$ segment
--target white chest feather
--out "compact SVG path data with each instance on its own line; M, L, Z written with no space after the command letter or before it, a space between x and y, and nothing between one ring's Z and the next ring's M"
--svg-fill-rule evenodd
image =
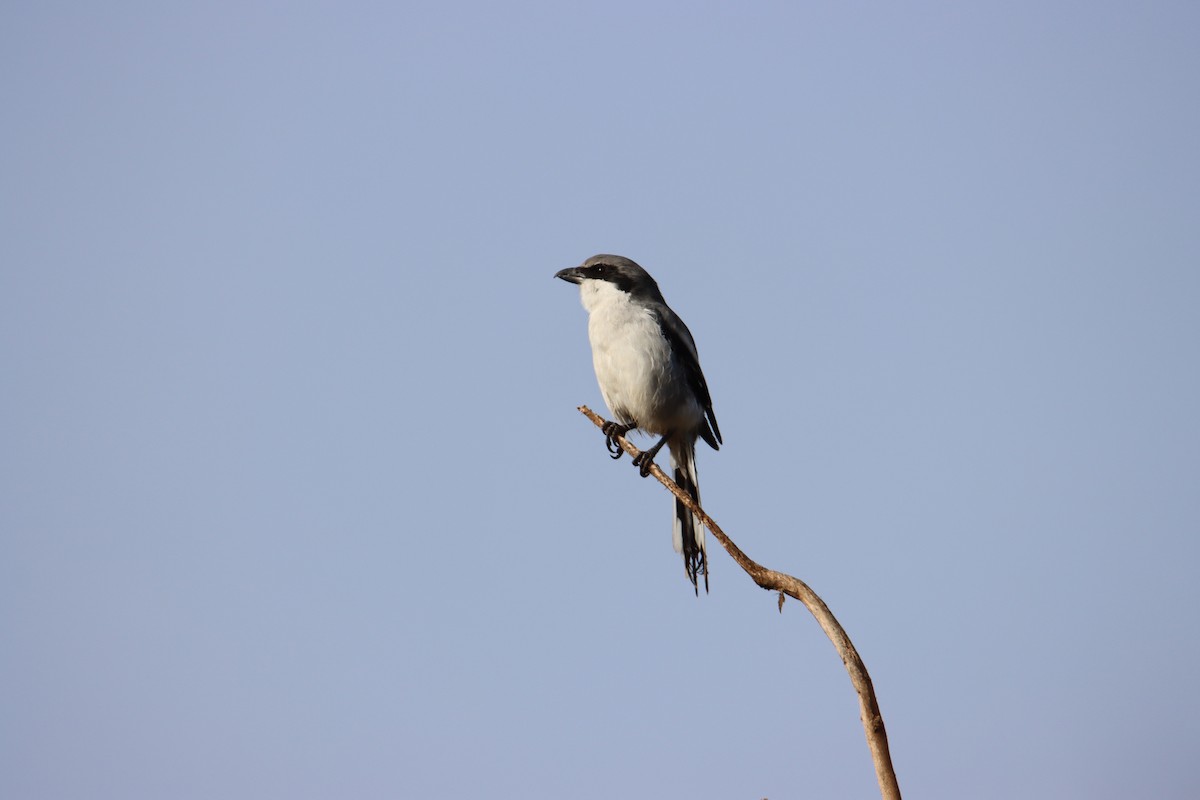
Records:
M659 435L672 431L691 430L703 420L703 411L696 402L678 360L673 357L671 346L663 334L657 319L649 309L630 300L629 295L604 281L586 281L581 287L581 299L589 314L589 333L596 376L606 404L616 418L625 423L635 423L646 432Z

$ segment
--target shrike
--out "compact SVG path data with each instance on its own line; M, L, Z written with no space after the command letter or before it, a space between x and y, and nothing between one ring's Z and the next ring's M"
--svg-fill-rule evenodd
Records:
M555 277L580 285L582 303L589 315L588 328L595 372L604 401L617 422L605 426L606 444L616 460L623 452L614 439L635 428L662 438L633 461L645 478L655 457L665 443L669 448L674 481L699 503L694 446L699 437L716 450L723 441L713 411L709 391L699 364L696 347L688 328L666 303L654 279L632 259L604 254L588 258L582 265L557 272ZM698 576L703 575L708 590L705 535L702 523L676 498L673 530L675 551L683 554L687 576L698 593Z

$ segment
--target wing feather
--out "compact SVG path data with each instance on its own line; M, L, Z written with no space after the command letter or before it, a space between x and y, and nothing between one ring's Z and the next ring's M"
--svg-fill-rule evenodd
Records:
M705 413L705 424L699 431L699 436L716 451L723 442L713 409L710 393L699 363L697 350L692 336L684 321L664 303L654 305L653 310L663 335L670 343L684 370L688 384Z

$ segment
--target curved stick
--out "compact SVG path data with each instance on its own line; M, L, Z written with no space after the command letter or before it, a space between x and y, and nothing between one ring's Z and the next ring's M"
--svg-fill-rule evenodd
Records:
M763 567L748 557L697 504L691 495L681 489L654 463L650 473L680 500L688 509L701 518L704 524L744 571L763 589L779 592L779 606L781 611L785 594L799 601L809 610L835 647L846 668L859 699L860 713L883 800L900 800L901 796L891 759L884 723L867 669L849 637L822 599L804 582L792 576ZM577 409L602 429L606 421L585 406L581 406ZM642 452L623 437L613 437L634 458Z

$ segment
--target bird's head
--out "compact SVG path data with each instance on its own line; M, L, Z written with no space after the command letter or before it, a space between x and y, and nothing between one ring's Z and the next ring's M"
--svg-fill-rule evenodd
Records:
M632 260L618 255L600 254L589 258L580 265L557 272L554 277L579 285L587 306L589 295L607 295L614 291L635 297L661 301L661 295L655 281L645 270Z

